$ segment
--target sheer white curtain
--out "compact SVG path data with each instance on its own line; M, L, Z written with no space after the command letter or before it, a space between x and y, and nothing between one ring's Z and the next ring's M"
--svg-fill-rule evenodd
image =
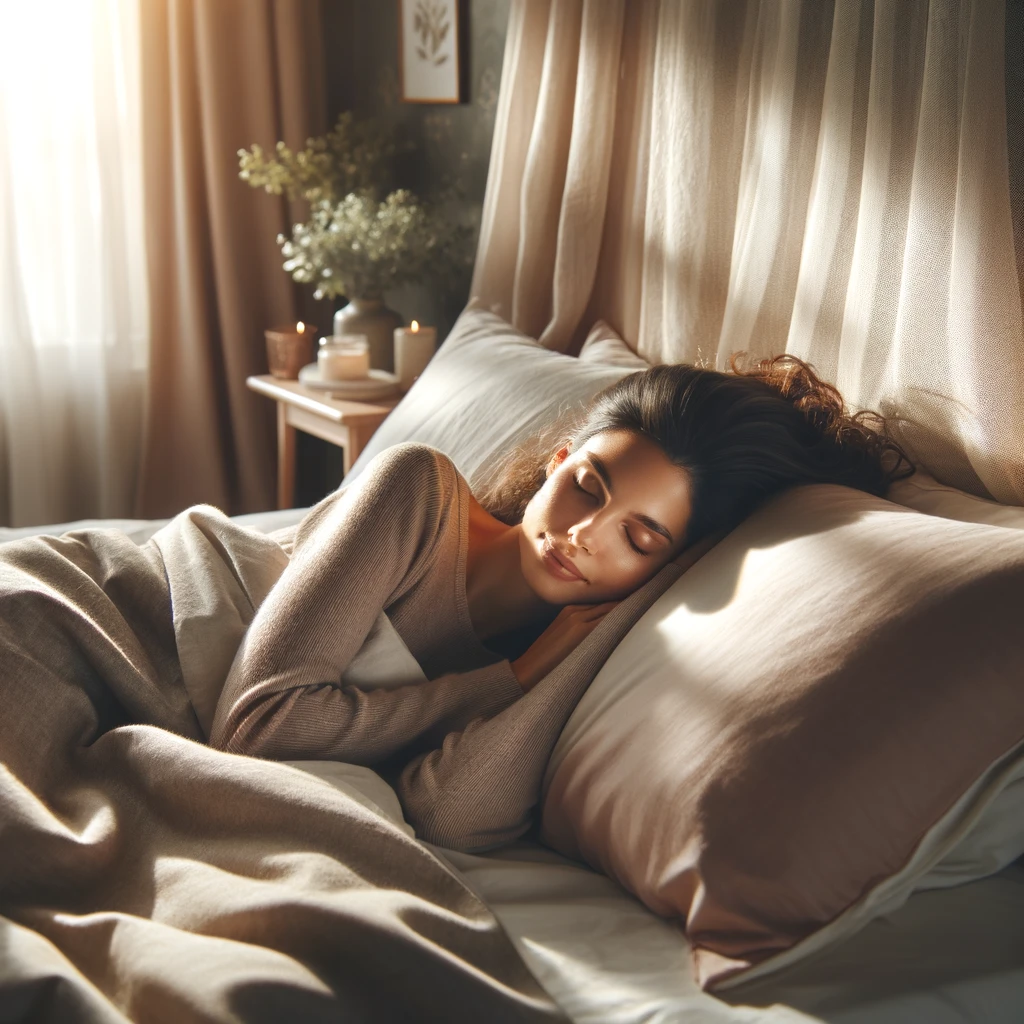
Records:
M138 474L148 353L148 305L143 228L139 95L138 0L61 0L45 3L0 1L0 525L21 526L95 516L131 516Z
M1010 171L1021 168L1020 54L1006 40L1008 6L997 0L513 0L471 302L491 307L556 350L576 352L594 318L605 318L649 361L700 361L723 368L734 350L764 355L788 351L808 359L842 390L850 405L905 417L900 434L918 460L943 481L1005 502L1024 503L1024 332L1021 293L1021 190ZM1007 105L1007 72L1018 84Z

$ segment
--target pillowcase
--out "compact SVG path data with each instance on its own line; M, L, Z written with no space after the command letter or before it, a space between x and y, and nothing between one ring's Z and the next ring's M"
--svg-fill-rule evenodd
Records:
M971 829L943 859L915 885L914 891L958 885L998 872L1024 854L1024 760L983 812ZM910 478L893 483L887 495L888 499L921 512L959 521L989 524L1024 531L1024 507L1005 505L970 494L940 482L919 468Z
M911 477L892 483L886 495L887 499L924 513L965 522L981 523L1015 529L1024 530L1024 507L1007 505L984 499L941 483L920 468Z
M603 320L596 320L582 346L579 357L582 361L617 365L633 370L645 370L651 365L629 347L617 332Z
M623 367L589 363L547 349L487 309L467 307L460 315L448 336L417 381L370 439L342 483L353 480L382 449L407 440L431 444L452 459L473 490L479 487L500 459L516 445L534 436L574 407L588 402L593 396L631 371Z
M1019 695L1024 642L1019 619L1024 583L1024 532L929 516L846 487L819 485L794 489L768 503L723 540L663 595L615 650L575 709L551 756L543 787L541 838L559 852L585 861L616 879L657 913L681 918L691 945L697 980L704 989L719 991L779 969L851 934L872 918L897 908L960 841L1024 763L1024 703Z

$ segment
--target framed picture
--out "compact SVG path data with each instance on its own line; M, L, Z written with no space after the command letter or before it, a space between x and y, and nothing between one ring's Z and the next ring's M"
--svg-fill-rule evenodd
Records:
M460 0L399 0L400 69L403 100L409 102L434 103L460 103L463 94L460 53L460 44L463 27L460 23Z

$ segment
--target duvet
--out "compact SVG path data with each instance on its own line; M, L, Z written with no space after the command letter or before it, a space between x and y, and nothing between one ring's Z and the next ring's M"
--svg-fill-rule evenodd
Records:
M200 506L176 517L141 546L119 531L99 529L0 543L0 1017L6 1021L566 1021L534 979L489 908L433 853L386 818L298 767L224 753L205 744L221 681L245 628L287 557L273 540Z

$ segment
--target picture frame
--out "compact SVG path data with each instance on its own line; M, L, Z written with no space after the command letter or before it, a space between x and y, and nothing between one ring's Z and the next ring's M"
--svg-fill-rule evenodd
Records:
M402 101L417 103L461 103L464 97L462 48L465 36L463 18L464 0L398 0L399 14L399 62Z

